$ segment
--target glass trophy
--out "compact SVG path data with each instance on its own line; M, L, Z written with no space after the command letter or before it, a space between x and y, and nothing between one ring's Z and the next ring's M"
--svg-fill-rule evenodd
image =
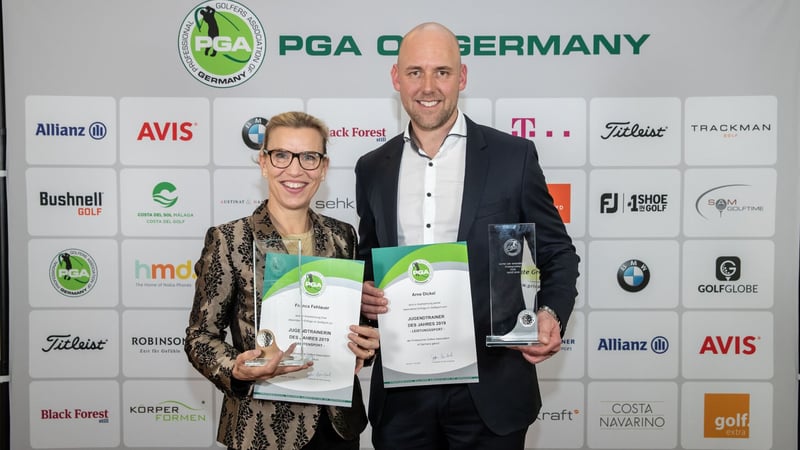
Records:
M254 239L253 250L254 284L253 288L254 302L254 312L255 348L261 350L261 356L247 362L247 366L260 366L265 365L282 351L285 352L279 366L298 366L306 363L302 341L303 333L303 294L300 282L302 278L302 242L298 239L276 239L262 240Z
M527 345L538 343L538 324L536 314L536 298L540 285L540 274L535 262L535 223L518 223L516 224L490 224L488 230L490 309L491 322L490 333L486 338L487 347Z

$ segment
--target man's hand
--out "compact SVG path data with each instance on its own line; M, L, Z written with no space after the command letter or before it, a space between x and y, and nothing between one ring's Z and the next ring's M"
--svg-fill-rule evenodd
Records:
M539 343L532 345L510 347L520 351L525 359L532 364L537 364L549 358L557 353L561 348L560 326L552 315L543 311L539 311L537 315L539 339Z
M388 301L384 296L384 292L380 289L376 288L373 281L367 281L363 283L361 301L361 312L364 317L371 320L377 320L377 315L388 311Z

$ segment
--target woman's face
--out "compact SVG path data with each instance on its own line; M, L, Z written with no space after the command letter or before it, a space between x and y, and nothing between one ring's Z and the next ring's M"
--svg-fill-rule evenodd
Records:
M316 169L309 170L301 167L299 158L289 155L290 161L289 166L284 168L277 168L271 163L270 158L265 152L260 152L259 163L263 176L268 180L270 210L275 207L289 211L309 208L310 202L317 191L326 173L328 166L328 159L324 158ZM323 140L317 130L310 128L300 128L276 127L270 134L265 147L266 151L279 150L295 153L310 152L324 153Z

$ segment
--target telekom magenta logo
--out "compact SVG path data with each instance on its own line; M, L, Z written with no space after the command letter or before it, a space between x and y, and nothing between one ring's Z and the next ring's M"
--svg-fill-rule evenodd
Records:
M511 117L511 135L527 138L533 138L537 137L536 122L536 117ZM547 129L542 132L540 131L539 137L543 137L550 138L555 137L559 134L564 138L570 138L571 133L570 129L562 130Z

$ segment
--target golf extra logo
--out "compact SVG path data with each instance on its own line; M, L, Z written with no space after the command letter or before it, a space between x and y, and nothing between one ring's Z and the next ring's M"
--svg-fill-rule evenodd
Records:
M241 85L250 79L261 67L265 53L265 32L259 20L250 9L237 2L222 0L202 2L191 10L183 20L178 34L178 51L183 65L194 78L202 83L212 87L225 88Z
M311 271L303 274L302 288L305 293L311 296L318 296L324 291L325 287L325 281L323 276L319 272Z
M413 281L418 284L422 284L427 283L431 279L433 275L433 271L432 266L429 262L421 259L413 261L409 266L408 271L409 276Z
M87 252L79 249L72 248L63 250L56 255L52 261L49 268L50 280L54 288L61 294L68 297L77 297L82 296L92 290L97 281L98 274L96 262Z

